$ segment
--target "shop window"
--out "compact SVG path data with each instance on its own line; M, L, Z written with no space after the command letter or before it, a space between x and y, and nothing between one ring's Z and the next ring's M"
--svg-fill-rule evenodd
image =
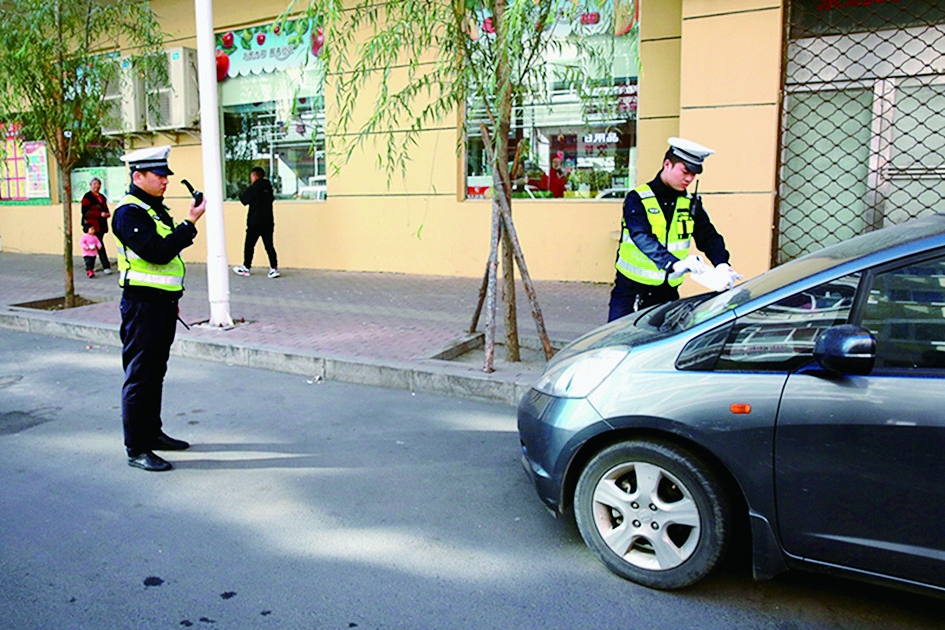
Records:
M263 167L272 182L277 199L325 199L327 195L325 154L324 95L324 65L318 54L324 41L308 20L299 20L283 25L275 24L217 34L217 49L227 57L226 72L219 75L224 143L225 196L233 200L250 184L249 173L254 166Z
M27 199L26 188L26 161L23 146L16 134L7 132L5 139L5 149L2 174L2 187L0 187L0 199L17 201Z
M514 197L536 199L571 198L623 199L627 191L635 186L637 144L636 127L639 36L639 21L635 19L636 3L630 0L583 0L575 12L563 10L550 30L556 43L546 52L543 88L514 106L508 157ZM492 197L492 178L479 128L485 117L482 107L472 102L467 109L466 181L468 198ZM567 79L567 68L598 66L579 54L573 43L576 37L611 61L598 70L588 71L580 91Z

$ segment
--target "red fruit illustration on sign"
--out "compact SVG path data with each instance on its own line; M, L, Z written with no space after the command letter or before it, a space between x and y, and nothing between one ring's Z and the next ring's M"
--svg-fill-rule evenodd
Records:
M313 31L311 38L312 46L311 51L314 56L319 56L320 53L324 45L325 40L322 27L319 27Z
M273 33L277 35L281 32L281 28L279 24L277 24L273 26Z
M484 32L492 34L495 33L495 30L493 22L492 17L487 17L483 22L482 28Z
M218 82L222 82L226 77L229 69L230 63L228 55L223 51L218 49L216 52L216 76Z
M600 15L598 12L582 13L580 19L581 24L585 25L589 25L598 24L600 21Z
M234 44L234 34L231 32L226 32L222 37L222 43L224 48L232 48Z
M627 34L639 20L640 14L639 0L615 0L614 13L615 25L614 36L621 36Z
M259 32L256 37L257 44L261 46L265 43L266 37L265 33Z

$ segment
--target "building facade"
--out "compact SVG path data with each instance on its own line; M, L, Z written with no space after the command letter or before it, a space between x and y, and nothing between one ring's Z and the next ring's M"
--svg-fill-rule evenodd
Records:
M927 140L941 131L939 75L944 69L937 3L931 1L747 0L641 0L638 7L628 0L584 0L588 8L579 21L554 27L588 37L612 38L620 53L613 65L608 94L617 106L594 119L550 78L547 102L521 104L516 113L511 164L519 177L512 211L529 269L535 279L612 282L624 190L651 179L659 170L668 137L683 136L715 149L698 181L709 215L726 239L734 267L748 277L821 244L926 211L904 200L923 184L945 193L942 143ZM216 0L213 5L218 54L218 94L225 161L224 212L229 263L240 263L246 209L235 199L252 165L263 165L276 183L276 242L282 267L481 277L488 256L492 207L474 125L475 109L456 113L423 130L405 173L390 176L376 165L381 143L369 141L335 172L323 132L332 114L330 84L318 62L318 48L331 45L330 35L302 20L274 28L282 7ZM127 147L173 144L168 204L182 217L190 197L178 179L186 178L202 189L201 145L195 92L178 88L166 96L167 118L126 123L143 129L122 129ZM6 252L60 253L61 217L55 172L27 195L6 178L0 206L0 244ZM193 1L151 0L168 36L167 48L184 73L193 71L191 53L196 47ZM113 163L94 164L77 174L76 195L80 198L89 176L103 174L112 203L122 195L122 174ZM203 234L184 254L192 261L206 260ZM552 187L550 171L555 159L569 175ZM359 104L358 116L370 116L370 102ZM937 36L917 52L910 41L930 41L930 33ZM807 208L811 200L822 209L812 217ZM476 26L489 32L484 15ZM292 54L301 45L306 60Z

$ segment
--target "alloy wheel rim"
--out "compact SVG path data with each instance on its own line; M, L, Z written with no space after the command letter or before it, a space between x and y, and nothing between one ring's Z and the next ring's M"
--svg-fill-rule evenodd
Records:
M602 476L595 487L592 508L596 528L606 545L623 560L640 569L659 571L675 568L687 561L696 552L701 532L701 520L698 508L688 488L676 477L662 467L647 462L631 462L613 467Z

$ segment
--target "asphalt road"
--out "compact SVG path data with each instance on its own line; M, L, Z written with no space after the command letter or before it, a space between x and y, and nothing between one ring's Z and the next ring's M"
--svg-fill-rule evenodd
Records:
M177 469L167 473L149 473L127 467L121 443L119 395L121 378L119 350L75 341L0 330L0 626L9 629L166 629L188 627L222 629L428 629L633 629L740 628L788 630L807 628L945 628L945 601L806 573L790 573L768 582L753 582L745 562L733 562L691 589L673 593L651 591L613 576L587 551L570 519L552 519L541 506L520 468L513 407L333 382L313 382L303 377L172 357L165 392L164 416L166 432L195 444L188 452L167 454Z

